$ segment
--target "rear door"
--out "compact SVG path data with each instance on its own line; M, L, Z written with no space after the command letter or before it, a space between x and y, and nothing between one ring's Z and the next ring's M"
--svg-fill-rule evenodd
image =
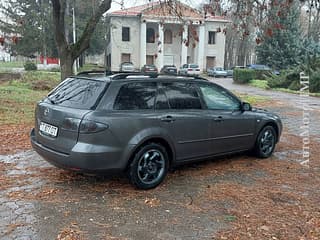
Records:
M107 87L107 83L104 81L99 81L87 79L69 78L62 83L48 95L48 97L39 103L36 108L35 121L36 140L43 145L60 152L68 154L77 141L79 128L82 119L85 115L93 110Z
M162 83L157 99L156 107L159 117L161 127L165 129L174 141L177 161L186 161L189 159L210 155L211 148L210 147L210 140L209 138L210 134L211 118L205 115L200 99L199 93L196 88L192 83L178 82L172 83Z

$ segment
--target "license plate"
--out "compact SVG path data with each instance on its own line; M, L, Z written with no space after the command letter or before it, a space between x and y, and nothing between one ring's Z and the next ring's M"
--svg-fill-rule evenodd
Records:
M49 124L42 122L41 122L39 127L40 131L41 132L47 135L54 137L56 137L58 132L58 127L53 126Z

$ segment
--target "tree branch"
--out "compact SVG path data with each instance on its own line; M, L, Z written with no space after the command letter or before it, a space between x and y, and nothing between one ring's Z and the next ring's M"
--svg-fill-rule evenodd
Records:
M80 38L76 43L77 44L72 45L72 53L74 58L75 58L79 57L82 52L89 48L89 45L91 37L101 17L106 11L110 9L111 5L111 0L103 0L95 12L86 25L86 26Z

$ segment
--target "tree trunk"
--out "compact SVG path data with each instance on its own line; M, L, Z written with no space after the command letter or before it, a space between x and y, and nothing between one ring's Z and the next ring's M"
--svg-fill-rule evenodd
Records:
M63 80L72 75L73 75L73 66L74 60L70 52L64 52L63 54L59 53L60 57L61 76L61 80Z

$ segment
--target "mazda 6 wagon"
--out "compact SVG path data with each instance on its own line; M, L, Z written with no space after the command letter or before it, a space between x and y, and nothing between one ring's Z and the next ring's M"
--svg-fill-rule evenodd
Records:
M58 167L75 171L91 173L105 173L109 171L125 172L136 187L143 189L154 188L162 182L170 167L193 161L206 159L214 156L246 151L251 151L261 158L267 158L272 154L280 137L282 129L281 119L275 114L264 110L252 108L249 103L242 102L239 98L224 88L205 79L174 76L160 76L154 77L121 73L109 76L91 74L75 76L68 78L51 91L44 99L37 104L35 112L35 127L31 132L31 142L34 149L47 161Z

